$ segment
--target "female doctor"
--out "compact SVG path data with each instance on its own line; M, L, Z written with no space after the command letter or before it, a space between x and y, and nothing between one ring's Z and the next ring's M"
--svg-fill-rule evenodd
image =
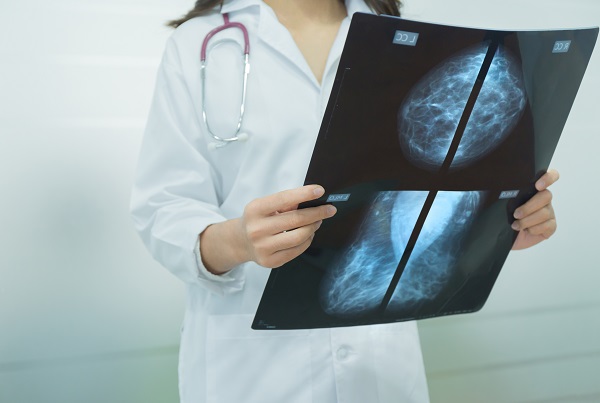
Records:
M416 326L414 322L344 328L286 331L252 331L250 325L271 268L276 268L299 255L309 246L322 221L336 214L333 206L296 210L299 203L317 198L325 192L319 185L302 186L353 12L372 12L399 15L399 3L389 0L199 0L187 16L171 24L178 27L168 41L157 79L155 94L141 150L131 204L135 226L154 257L187 285L187 304L180 346L179 390L182 403L301 403L428 402L428 393ZM521 231L513 248L527 248L554 234L556 227L550 192L546 188L558 179L557 171L549 171L536 184L539 193L516 211L514 229ZM212 35L208 33L227 21L244 24L248 33L251 70L244 90L244 33L237 25ZM240 104L245 96L245 108L239 129ZM204 73L200 54L206 54Z

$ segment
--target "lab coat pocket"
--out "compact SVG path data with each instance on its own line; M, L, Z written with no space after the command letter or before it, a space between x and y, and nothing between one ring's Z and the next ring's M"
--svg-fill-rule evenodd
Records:
M377 363L378 393L380 402L391 402L400 401L408 403L417 403L429 402L426 380L417 328L415 322L407 322L383 325L379 325L371 327L371 337L374 343Z
M230 403L234 402L255 403L305 403L312 402L311 373L311 357L309 331L257 331L251 329L252 315L213 315L208 318L207 329L207 390L209 403Z

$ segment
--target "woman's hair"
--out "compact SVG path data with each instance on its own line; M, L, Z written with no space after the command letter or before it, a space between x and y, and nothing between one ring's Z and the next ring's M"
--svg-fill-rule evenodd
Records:
M224 0L197 0L193 9L181 18L167 22L167 26L175 28L187 21L195 17L205 15L218 6L222 6ZM400 16L401 0L365 0L365 3L377 14L383 14L395 16Z

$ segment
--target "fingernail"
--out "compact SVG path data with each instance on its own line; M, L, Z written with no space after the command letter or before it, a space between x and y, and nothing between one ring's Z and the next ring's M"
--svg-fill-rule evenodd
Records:
M536 185L538 190L544 189L546 185L545 181L543 180L539 180L541 181L538 181Z
M512 229L516 231L518 231L520 227L518 223L517 222L513 222L511 226Z
M322 220L318 222L317 225L317 230L321 227L322 223Z
M323 195L325 192L324 188L322 187L318 187L313 190L313 191L315 195L319 197Z
M329 205L327 208L326 212L328 216L329 217L333 216L337 211L336 207L332 206L334 205Z
M515 210L514 214L514 218L518 219L522 218L522 210L516 209L518 210Z

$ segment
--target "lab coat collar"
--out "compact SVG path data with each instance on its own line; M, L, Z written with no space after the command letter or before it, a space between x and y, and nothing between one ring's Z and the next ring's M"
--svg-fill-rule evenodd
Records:
M225 0L221 9L221 13L229 13L237 11L253 6L260 6L264 2L261 0ZM345 0L346 7L348 16L352 16L356 12L373 13L363 0Z
M291 61L294 67L300 69L317 89L321 89L321 85L317 81L300 51L295 44L290 34L278 21L272 9L265 3L261 0L225 0L220 13L230 13L246 9L255 6L259 6L261 11L261 17L259 18L258 37L275 50ZM325 73L337 63L341 54L344 41L351 17L356 12L373 13L363 0L345 0L347 12L347 16L341 24L340 31L343 35L341 41L338 37L333 45L326 67ZM271 14L270 18L264 18L264 12Z
M221 9L221 13L229 13L237 11L253 6L259 6L264 2L261 0L225 0Z

